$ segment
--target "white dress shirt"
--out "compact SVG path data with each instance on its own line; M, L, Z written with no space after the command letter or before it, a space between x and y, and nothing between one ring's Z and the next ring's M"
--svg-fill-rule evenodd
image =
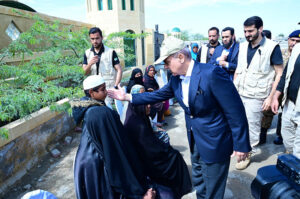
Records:
M191 60L191 61L189 65L188 69L185 76L181 75L180 78L181 80L182 78L181 86L182 84L182 99L186 107L189 107L189 103L188 99L189 95L189 90L190 80L194 65L194 60Z

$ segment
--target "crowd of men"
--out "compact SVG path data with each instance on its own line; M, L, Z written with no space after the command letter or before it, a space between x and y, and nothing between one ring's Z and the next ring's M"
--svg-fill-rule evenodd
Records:
M288 38L288 49L281 49L278 43L272 40L271 31L263 29L263 22L261 18L255 16L248 19L244 22L244 31L247 42L240 43L236 41L233 27L227 27L223 29L221 34L222 40L222 45L218 42L219 34L219 28L213 27L208 30L208 37L209 43L203 46L199 49L196 61L203 63L208 63L222 67L228 73L230 78L234 83L239 93L245 108L249 126L250 142L252 149L246 160L236 164L236 169L245 169L250 164L251 156L255 155L258 145L266 143L267 130L270 128L274 114L277 113L279 104L282 108L286 101L281 102L280 96L284 93L285 80L288 60L295 45L300 42L300 30L296 30L291 33ZM297 147L296 127L297 123L285 123L292 120L285 118L285 122L283 127L281 127L281 118L282 113L280 111L276 133L279 136L274 140L274 144L281 145L283 141L281 133L281 128L286 132L284 136L290 134L284 141L284 145L287 153L293 153L295 156L300 157ZM293 92L292 101L295 105L299 86L296 82L297 80L295 73L293 82L294 90L287 90L289 97ZM281 73L285 67L285 73Z
M230 27L224 28L221 33L222 39L222 45L219 41L219 32L218 27L213 27L208 30L209 44L201 46L198 51L198 45L191 45L191 50L179 39L170 36L164 40L161 48L160 57L154 64L164 63L165 67L171 71L172 75L167 85L157 91L133 94L127 93L118 86L122 76L122 72L116 53L102 44L102 34L99 28L92 28L89 34L93 47L85 52L83 67L87 74L101 76L102 80L95 80L98 84L88 87L90 94L97 95L100 84L105 96L102 100L106 98L106 88L102 86L105 82L108 89L108 97L129 102L133 105L154 104L176 97L185 114L186 126L191 155L192 169L192 182L198 198L223 198L225 190L231 157L236 156L237 160L236 169L246 169L257 150L257 146L266 142L267 131L271 124L273 115L278 113L278 107L282 107L282 119L279 118L278 137L273 143L278 144L284 144L287 153L292 153L300 159L300 101L297 97L300 83L300 43L300 30L293 31L288 37L288 51L281 51L279 44L268 38L269 33L263 30L263 20L256 15L245 20L244 25L244 33L247 41L240 43L236 41L234 29ZM139 195L145 194L151 198L155 197L151 188L147 192L141 186ZM109 181L105 181L110 190L115 188L109 186ZM130 165L130 158L126 156L128 165ZM122 187L121 191L126 194L126 190ZM120 152L126 149L119 148ZM129 187L129 191L134 191ZM137 182L136 187L140 186Z

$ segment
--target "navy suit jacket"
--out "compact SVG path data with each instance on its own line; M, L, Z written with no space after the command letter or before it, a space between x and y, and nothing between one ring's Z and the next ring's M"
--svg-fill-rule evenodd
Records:
M239 43L236 42L233 48L231 56L227 61L229 64L228 68L223 67L229 74L232 81L237 65L238 59L239 47ZM223 45L217 46L212 57L209 62L209 63L214 65L218 65L216 59L221 56L222 52L224 49Z
M185 106L182 100L182 92L181 79L177 76L172 76L167 85L160 89L154 92L147 92L139 94L132 94L132 104L149 104L166 100L175 96L185 112L186 125L189 141L190 149L194 140L202 160L208 163L212 163L221 162L229 159L233 151L248 152L251 150L249 139L249 135L248 124L243 104L237 91L228 75L224 70L217 66L195 62L190 81L189 92L189 107Z

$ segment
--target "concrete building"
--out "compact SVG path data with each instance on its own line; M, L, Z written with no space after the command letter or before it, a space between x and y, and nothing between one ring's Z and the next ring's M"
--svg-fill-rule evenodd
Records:
M59 20L62 25L73 25L74 29L78 29L84 27L90 28L96 26L100 28L106 36L114 32L126 32L138 34L143 33L149 34L144 38L132 40L124 38L123 42L127 44L130 48L129 50L120 51L126 56L130 55L134 58L126 62L121 60L121 66L137 66L141 68L147 65L152 64L155 60L155 54L157 54L157 50L155 51L155 46L156 39L155 35L157 31L150 29L145 29L145 11L144 0L86 0L87 15L88 23L84 23L76 21L50 16L41 13L26 5L17 1L0 1L0 16L1 20L0 27L0 49L7 47L13 40L17 39L20 34L28 30L34 22L31 18L25 16L37 14L45 21L50 21ZM22 15L18 14L19 11L20 12L26 15ZM17 12L13 11L12 7L17 10ZM119 54L121 52L116 49Z
M171 35L177 38L180 38L181 36L181 31L178 27L174 27L171 32Z
M144 0L86 0L87 8L87 18L89 23L94 24L102 30L103 30L105 36L114 32L126 32L138 34L145 32L145 19L144 4ZM145 65L146 61L145 54L145 39L138 39L134 40L123 38L124 42L132 48L133 48L133 52L136 56L136 58L127 62L125 62L125 66L141 66ZM124 55L132 53L125 50L124 51Z

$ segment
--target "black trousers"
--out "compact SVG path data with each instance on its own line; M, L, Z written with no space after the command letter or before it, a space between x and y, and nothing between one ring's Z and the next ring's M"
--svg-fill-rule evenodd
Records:
M202 161L197 149L195 142L193 140L192 145L193 149L191 153L192 171L192 180L194 188L196 191L197 199L223 199L225 191L226 183L228 175L229 168L230 162L230 156L227 161L215 163L206 163Z

